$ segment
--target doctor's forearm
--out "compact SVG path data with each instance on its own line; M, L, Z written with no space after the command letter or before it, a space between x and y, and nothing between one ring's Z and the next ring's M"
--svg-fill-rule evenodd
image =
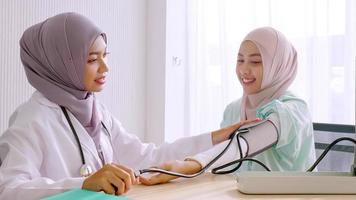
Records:
M20 199L34 200L58 194L64 192L68 190L77 188L81 188L84 178L80 177L81 178L66 178L61 180L55 181L44 177L34 179L26 182L20 183L17 182L18 178L13 178L12 182L8 181L1 183L0 190L0 199L11 199L15 200Z

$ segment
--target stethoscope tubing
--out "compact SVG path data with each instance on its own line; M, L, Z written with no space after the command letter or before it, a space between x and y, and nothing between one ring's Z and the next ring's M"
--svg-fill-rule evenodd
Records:
M76 131L71 120L65 107L64 106L60 106L61 109L64 114L67 121L75 138L80 152L81 160L83 165L87 165L86 164L84 153L81 145L80 140ZM109 137L111 137L110 133L104 123L101 120L101 124L105 130Z
M65 116L68 123L75 138L79 149L82 162L83 166L84 165L86 164L84 155L82 147L77 133L69 117L67 110L66 111L65 107L61 106L60 107Z
M184 174L176 172L164 170L162 169L156 168L142 169L135 172L135 176L139 176L140 174L149 173L159 173L174 176L184 178L193 178L198 176L202 174L212 165L226 152L231 145L235 137L237 138L237 142L240 153L240 158L244 157L243 156L239 140L239 134L248 132L250 130L246 129L240 129L231 134L229 141L229 142L221 152L205 166L199 171L193 174ZM241 163L237 166L240 167ZM215 173L218 174L218 173L219 172Z

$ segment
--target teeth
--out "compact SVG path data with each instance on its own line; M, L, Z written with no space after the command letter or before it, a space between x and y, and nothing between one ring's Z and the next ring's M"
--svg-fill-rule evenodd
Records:
M102 78L95 80L100 83L101 83L105 82L105 78Z
M243 83L250 83L254 81L256 79L250 79L244 78L242 79Z

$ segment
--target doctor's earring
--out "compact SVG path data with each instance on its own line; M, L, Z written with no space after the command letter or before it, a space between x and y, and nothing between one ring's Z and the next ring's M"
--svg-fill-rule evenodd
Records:
M93 171L91 167L89 165L85 164L80 168L80 175L83 177L87 177L91 175Z

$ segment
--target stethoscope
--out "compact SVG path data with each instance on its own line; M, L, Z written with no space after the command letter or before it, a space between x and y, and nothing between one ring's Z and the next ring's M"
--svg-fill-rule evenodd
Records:
M243 133L249 132L249 129L240 129L231 134L230 137L229 142L223 150L213 159L204 167L198 172L190 175L169 171L157 168L142 169L135 172L135 176L146 173L158 173L185 178L193 178L202 174L222 156L227 150L231 146L232 142L235 137L237 138L237 142L240 154L240 159L231 162L221 166L212 169L212 174L226 174L231 173L239 169L243 161L248 161L246 160L254 161L261 165L268 171L271 171L264 164L257 160L247 157L243 157L242 150L240 145L239 138L240 134ZM82 165L80 169L80 175L83 177L87 177L91 175L93 171L90 165L86 163L84 155L78 135L69 117L67 110L62 106L60 106L72 131L73 135L74 135L78 145L82 162ZM230 166L236 164L238 165L231 170L223 171L221 170ZM103 122L101 122L102 125L109 137L110 137L110 133Z
M79 171L81 176L83 177L87 177L91 175L93 172L93 168L92 170L91 166L86 163L85 158L81 144L77 133L73 125L66 109L62 106L60 106L61 109L64 114L67 121L70 127L78 145L82 162L82 166L81 166ZM105 130L109 137L110 137L110 134L107 128L103 122L101 120L101 124ZM99 159L104 159L103 155L102 154L102 158ZM99 157L101 156L99 155L98 155ZM104 162L103 160L101 161Z
M207 171L209 167L213 165L220 157L222 157L231 145L234 139L235 138L236 138L237 144L240 154L240 159L235 160L218 167L212 169L211 172L213 174L217 174L217 175L233 173L239 169L244 161L251 161L255 162L259 164L268 171L270 171L270 169L265 165L261 162L255 159L251 158L247 156L243 156L241 147L240 140L239 141L240 134L249 132L249 128L243 128L245 129L240 129L235 131L235 132L230 135L228 144L225 147L222 151L199 171L193 174L184 174L165 170L157 168L153 168L138 170L139 171L134 173L136 174L151 173L159 173L178 177L185 178L193 178L198 176L202 174ZM237 164L233 169L227 170L222 170L224 169L231 166Z

